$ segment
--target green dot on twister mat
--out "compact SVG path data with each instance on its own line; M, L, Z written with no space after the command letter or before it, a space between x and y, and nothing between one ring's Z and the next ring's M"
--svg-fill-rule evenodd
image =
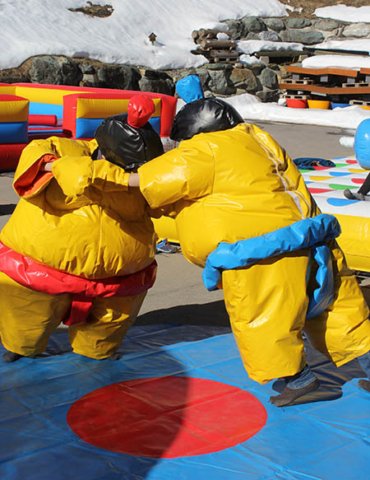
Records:
M343 190L347 189L351 190L359 188L356 186L345 185L337 184L327 184L329 185L327 186L333 190Z

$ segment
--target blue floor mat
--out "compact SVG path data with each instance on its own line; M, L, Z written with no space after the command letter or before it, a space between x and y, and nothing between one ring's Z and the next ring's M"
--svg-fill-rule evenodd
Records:
M0 480L179 480L183 479L238 480L364 480L368 478L369 467L370 395L358 388L357 379L363 375L356 360L338 370L307 345L309 362L322 383L320 390L310 395L312 402L280 409L269 404L268 399L279 386L279 382L260 385L250 380L244 370L232 335L227 325L220 325L140 322L130 330L121 349L123 355L120 360L95 361L71 353L66 330L59 330L52 335L47 352L38 359L23 358L10 365L0 360ZM214 451L211 435L208 454L186 455L166 458L166 448L156 457L115 452L113 442L112 449L97 447L79 437L67 422L68 412L83 397L110 385L140 379L167 377L180 377L192 387L191 379L202 379L251 394L266 413L265 424L248 440ZM215 428L219 433L231 423L237 424L248 412L249 405L226 403L220 408ZM157 437L152 423L148 423L147 449L149 442L158 442L169 447L176 437L180 438L185 422L179 422L177 433L170 429L172 438ZM176 392L177 398L183 394L182 402L186 408L190 394L185 389L183 393ZM173 392L159 392L171 402ZM91 415L92 424L99 415L97 412ZM115 416L115 422L120 426L120 416ZM154 405L158 400L154 394L151 401ZM179 318L174 307L173 319Z

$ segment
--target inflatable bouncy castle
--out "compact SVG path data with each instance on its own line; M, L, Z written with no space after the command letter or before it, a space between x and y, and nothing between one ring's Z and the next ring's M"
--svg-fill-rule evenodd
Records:
M104 118L126 112L129 99L139 92L126 90L41 84L15 83L13 84L0 84L0 171L15 170L20 154L29 141L38 138L45 138L52 135L80 139L90 139ZM145 92L153 100L155 107L155 111L150 120L152 126L162 138L168 137L176 110L177 98L159 93Z

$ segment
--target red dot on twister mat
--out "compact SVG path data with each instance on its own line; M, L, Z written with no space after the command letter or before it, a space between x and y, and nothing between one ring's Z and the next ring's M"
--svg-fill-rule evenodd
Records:
M265 425L267 417L266 410L256 397L245 391L233 386L205 379L169 376L132 380L113 384L96 390L84 396L72 405L67 415L67 420L70 427L82 440L97 447L120 453L157 458L172 458L204 454L222 450L246 441L253 436Z
M364 178L352 178L351 181L352 183L360 185L364 183Z
M309 191L313 194L326 193L332 191L332 189L328 188L321 188L309 187Z

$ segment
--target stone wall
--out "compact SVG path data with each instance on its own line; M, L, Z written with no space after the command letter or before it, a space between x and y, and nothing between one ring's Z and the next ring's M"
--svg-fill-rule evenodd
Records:
M85 58L71 58L60 56L41 55L30 58L17 68L0 70L0 81L5 83L22 82L74 85L86 85L100 87L147 91L174 94L176 81L191 72L200 76L206 95L228 96L237 94L248 93L255 95L265 102L276 101L279 95L278 84L280 77L284 75L284 65L301 60L310 53L303 48L328 40L370 38L370 23L348 23L336 20L315 18L274 17L268 18L246 17L237 20L225 20L223 31L232 40L259 40L277 42L293 42L303 44L302 52L290 52L279 49L279 55L263 55L256 53L259 58L254 64L244 63L242 55L234 62L207 63L198 68L162 71L119 64L108 64Z

